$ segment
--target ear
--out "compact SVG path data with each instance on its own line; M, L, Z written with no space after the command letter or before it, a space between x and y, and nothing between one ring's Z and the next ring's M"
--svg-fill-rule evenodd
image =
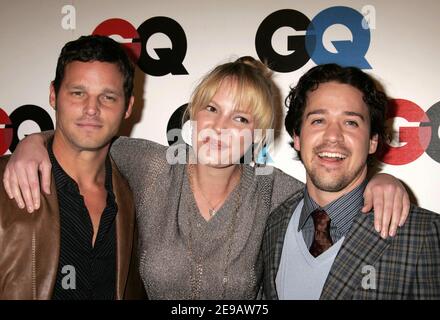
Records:
M299 152L301 148L300 139L300 137L298 135L294 134L293 139L293 145L295 150Z
M130 116L132 112L132 108L134 103L134 96L131 96L129 100L128 106L126 111L125 114L124 119L128 119Z
M50 89L49 102L51 106L55 111L56 109L56 95L54 86L53 81L50 84Z
M374 134L370 139L369 146L369 154L374 154L376 152L378 144L378 134Z

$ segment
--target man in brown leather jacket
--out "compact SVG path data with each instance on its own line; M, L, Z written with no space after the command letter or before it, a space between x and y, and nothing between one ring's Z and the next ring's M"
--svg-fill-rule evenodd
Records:
M9 199L2 184L0 184L0 299L135 299L144 297L144 291L138 274L137 241L134 204L128 184L110 158L108 151L112 138L116 135L122 120L128 118L132 109L134 98L132 94L134 69L122 47L110 38L98 36L85 36L66 44L62 50L58 61L55 80L50 84L50 104L56 111L56 128L53 139L48 145L53 170L51 194L42 196L40 208L34 214L29 214L18 208L13 200ZM8 158L3 156L0 160L0 172L4 171Z

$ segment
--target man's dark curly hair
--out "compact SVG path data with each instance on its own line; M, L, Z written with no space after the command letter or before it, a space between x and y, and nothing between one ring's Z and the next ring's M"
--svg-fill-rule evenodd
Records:
M62 49L57 64L55 78L53 82L55 93L58 94L64 76L65 66L74 61L87 62L99 61L100 62L106 62L116 64L124 79L123 83L125 103L128 107L129 100L132 95L133 91L134 67L125 51L119 43L108 37L96 35L91 35L87 36L82 36L76 40L66 43Z
M342 67L336 64L322 64L311 69L300 78L296 86L292 88L287 97L285 102L288 110L285 120L285 127L290 136L300 135L303 115L306 107L308 93L317 89L321 83L334 81L343 84L347 84L356 88L362 92L364 101L368 107L370 119L370 138L377 134L381 144L385 137L385 128L386 112L388 101L386 94L380 89L373 78L359 69L354 67Z

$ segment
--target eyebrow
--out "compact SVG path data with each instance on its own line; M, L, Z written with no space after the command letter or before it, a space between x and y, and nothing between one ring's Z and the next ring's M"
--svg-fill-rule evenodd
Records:
M365 119L363 115L357 112L347 111L345 111L344 114L351 116L355 116L360 118L363 121L365 121Z
M85 87L82 85L68 84L65 86L69 89L74 89L85 90Z
M103 93L108 94L113 94L119 96L123 93L120 91L107 88L103 90Z
M306 114L305 117L306 118L307 118L312 115L319 114L323 114L328 112L324 109L317 109L312 111L311 111Z
M307 118L312 115L319 114L325 114L329 112L325 109L317 109L312 111L311 111L306 114L305 118ZM351 111L344 111L343 113L346 115L350 116L354 116L358 117L363 121L365 121L365 117L361 114L357 112Z

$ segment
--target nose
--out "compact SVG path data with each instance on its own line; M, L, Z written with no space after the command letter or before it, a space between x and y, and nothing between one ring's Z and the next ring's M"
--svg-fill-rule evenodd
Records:
M341 142L344 140L343 137L343 132L341 127L339 123L334 122L330 122L327 126L325 131L324 134L324 140L328 142L333 143Z
M215 131L219 134L220 134L222 130L228 129L228 121L227 117L223 116L219 116L215 121L214 125L213 126Z
M100 103L99 99L98 97L90 96L87 100L84 109L84 113L90 116L94 116L99 113Z

